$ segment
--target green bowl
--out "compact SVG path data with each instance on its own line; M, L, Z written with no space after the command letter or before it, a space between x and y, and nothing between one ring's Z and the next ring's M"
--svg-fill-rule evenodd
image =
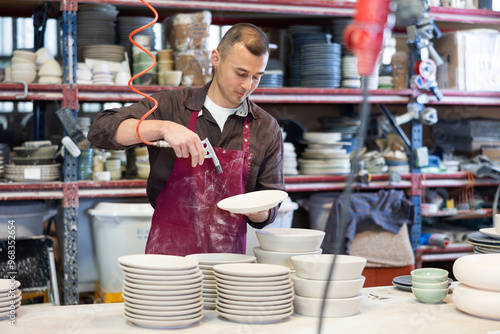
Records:
M435 283L425 283L414 281L412 281L412 286L416 288L425 289L447 289L448 287L448 279L447 281Z
M448 271L443 269L435 268L419 268L421 269L416 269L411 272L412 282L430 283L434 283L445 282L448 280Z
M448 289L424 289L412 287L412 291L416 298L420 301L424 303L431 304L435 304L439 303L444 300L448 293Z

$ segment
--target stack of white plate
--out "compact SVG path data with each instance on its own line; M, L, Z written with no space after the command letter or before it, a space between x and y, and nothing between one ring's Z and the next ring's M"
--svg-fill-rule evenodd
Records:
M9 316L15 314L19 308L21 303L22 295L21 291L19 290L20 282L8 279L0 279L0 320L9 319ZM12 300L14 302L12 305Z
M216 311L220 316L233 321L245 323L265 323L276 322L289 317L293 312L293 284L290 277L290 269L279 265L255 263L244 263L240 264L221 264L213 267L217 283L217 290Z
M196 259L203 274L203 290L202 295L205 309L216 309L216 303L217 291L216 288L216 279L214 275L213 266L218 264L237 263L249 263L257 261L254 256L248 255L228 253L206 253L202 254L190 254L185 257Z
M298 173L297 166L298 168L297 156L294 144L290 142L284 142L284 175L298 175Z
M103 44L98 44L96 45L92 45L86 46L84 50L83 49L83 54L84 58L89 58L115 62L122 62L124 59L124 55L125 47L121 45Z
M302 174L318 175L329 174L346 174L350 173L350 156L342 146L351 144L348 142L342 142L342 133L334 132L307 132L303 134L308 146L304 151L300 160L299 158L299 169Z
M123 297L125 304L125 318L132 323L141 326L155 328L172 328L188 326L201 320L203 316L202 283L203 275L199 269L197 260L176 256L153 254L126 255L118 259L120 266L124 273Z

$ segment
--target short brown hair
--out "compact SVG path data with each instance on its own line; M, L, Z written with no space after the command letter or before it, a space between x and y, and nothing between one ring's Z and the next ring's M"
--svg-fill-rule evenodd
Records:
M221 57L224 58L228 53L232 46L237 43L242 42L252 55L261 56L269 53L269 42L264 32L258 27L249 23L237 23L230 28L223 37L217 48Z

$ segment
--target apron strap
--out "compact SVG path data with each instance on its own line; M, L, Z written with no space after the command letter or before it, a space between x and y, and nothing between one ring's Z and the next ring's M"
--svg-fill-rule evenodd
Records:
M244 118L243 137L242 150L245 152L249 152L250 140L250 128L249 130L250 122L250 116L249 114ZM191 115L190 118L189 122L188 127L191 131L195 132L195 129L198 117L199 111L198 111L193 110Z

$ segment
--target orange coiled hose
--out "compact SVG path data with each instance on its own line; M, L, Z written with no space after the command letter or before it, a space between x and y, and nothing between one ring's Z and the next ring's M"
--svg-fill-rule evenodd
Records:
M130 33L129 38L130 42L149 55L153 60L152 65L146 69L135 75L129 80L128 85L129 88L136 93L152 101L154 105L139 121L136 128L136 133L139 139L144 143L148 145L155 145L154 143L146 140L141 137L139 130L141 123L151 114L157 109L158 105L157 100L150 96L138 90L132 86L132 82L139 77L145 74L149 71L153 69L156 64L156 59L154 55L143 47L134 41L132 37L139 32L144 30L153 25L157 22L158 18L158 14L156 10L148 3L144 0L139 0L153 12L155 16L154 20L147 24L135 30Z

